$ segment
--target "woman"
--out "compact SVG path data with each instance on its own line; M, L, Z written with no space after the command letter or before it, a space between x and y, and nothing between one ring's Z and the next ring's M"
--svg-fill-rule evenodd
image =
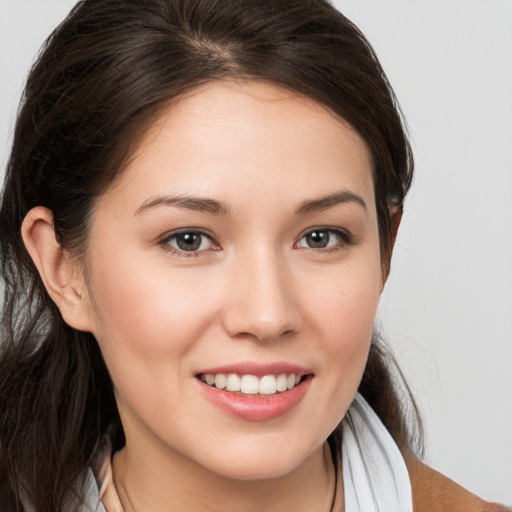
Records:
M323 1L254 1L88 0L80 3L50 39L30 75L16 129L2 202L0 236L5 295L0 366L0 451L3 510L180 510L445 510L505 510L483 502L419 462L414 437L422 425L409 426L403 399L391 373L392 360L373 330L376 307L389 270L392 248L412 174L412 157L396 100L370 45L349 21Z

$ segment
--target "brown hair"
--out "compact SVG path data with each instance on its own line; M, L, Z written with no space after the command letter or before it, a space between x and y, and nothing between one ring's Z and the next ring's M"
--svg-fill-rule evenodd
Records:
M389 206L401 207L411 181L413 162L401 111L374 51L359 30L325 0L81 0L46 42L28 78L17 121L1 205L0 241L1 273L5 285L1 329L0 378L0 488L12 488L12 508L19 510L23 493L38 512L62 511L67 496L88 464L103 433L111 423L119 426L120 434L114 442L121 447L123 436L110 379L94 336L69 328L45 291L40 278L21 241L20 226L29 209L41 205L53 210L56 237L63 247L79 256L87 239L89 215L95 199L111 181L145 129L166 101L209 81L233 77L267 81L306 95L331 109L350 123L365 140L373 156L376 199L383 265L388 266L392 247ZM375 335L360 390L404 451L413 449L415 432L421 434L421 423L413 400L407 402L399 391L400 373L391 369L394 360L380 339ZM328 440L336 451L342 441L337 429ZM405 402L409 403L416 429L408 428Z

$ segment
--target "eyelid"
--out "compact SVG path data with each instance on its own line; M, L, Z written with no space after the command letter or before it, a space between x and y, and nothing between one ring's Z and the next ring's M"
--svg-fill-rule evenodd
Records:
M158 240L158 245L163 246L167 250L180 256L190 257L200 255L211 250L221 250L220 244L214 234L203 228L190 227L186 227L169 231L163 235ZM294 248L301 249L305 249L317 252L326 252L330 250L335 250L344 248L355 243L356 239L350 232L343 228L331 226L313 226L303 231L294 244ZM206 249L187 251L174 247L169 243L173 237L185 233L194 233L208 238L211 242L213 246ZM298 244L303 238L314 231L326 231L338 238L338 242L332 246L328 246L324 248L304 247L299 247Z
M210 232L202 228L189 227L172 230L159 237L158 244L164 247L164 249L179 256L191 257L192 256L198 256L201 254L210 250L220 250L220 245L215 236ZM213 247L197 251L185 251L173 246L169 243L175 236L187 233L191 233L198 234L207 238L211 241Z
M295 248L302 249L306 249L319 252L323 251L324 252L331 250L334 250L346 247L355 243L356 241L354 236L350 232L345 229L339 227L329 226L314 226L302 232L302 233L297 240L294 245ZM324 248L302 247L298 247L298 243L306 236L315 231L325 231L335 235L339 239L339 243L333 246L329 246Z

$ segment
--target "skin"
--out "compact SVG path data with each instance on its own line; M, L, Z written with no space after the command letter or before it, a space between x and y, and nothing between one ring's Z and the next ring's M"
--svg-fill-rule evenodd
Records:
M112 377L127 444L114 458L114 476L125 510L245 510L328 510L331 502L328 466L323 456L323 443L343 417L357 389L366 363L376 310L383 285L371 158L363 139L342 120L313 101L269 84L254 82L210 83L171 103L145 135L126 168L97 201L92 215L85 274L54 240L50 213L43 208L33 209L24 225L24 238L49 291L69 325L95 334ZM264 363L283 361L304 366L314 375L304 399L281 417L263 421L242 420L217 408L198 390L197 370L243 361ZM200 249L192 254L178 249L172 234L185 227L207 232ZM208 211L166 199L186 196L222 202L222 211ZM308 246L307 232L329 227L330 245L322 249ZM311 203L338 194L330 204Z
M128 445L114 456L114 479L125 511L158 510L329 511L334 487L332 468L321 452L324 440L344 415L357 388L366 361L374 315L387 271L380 261L370 155L363 141L346 123L312 101L267 84L226 82L207 85L169 105L157 123L146 133L126 169L97 202L93 215L85 268L60 247L54 236L52 211L38 206L26 214L21 236L47 290L69 325L95 334L112 376ZM305 398L289 412L273 420L253 422L229 416L205 400L198 390L194 373L198 368L242 361L272 362L277 360L304 365L315 374ZM483 501L406 452L405 459L411 479L415 512L504 511L511 509ZM211 235L193 255L176 250L176 240L168 237L175 229L202 228ZM327 226L352 233L351 242L334 237L329 249L309 248L303 235L313 228ZM226 211L190 209L191 202L161 204L162 196L170 197L197 196L223 202ZM329 207L296 209L313 200L343 192ZM394 238L400 221L400 211L390 211Z

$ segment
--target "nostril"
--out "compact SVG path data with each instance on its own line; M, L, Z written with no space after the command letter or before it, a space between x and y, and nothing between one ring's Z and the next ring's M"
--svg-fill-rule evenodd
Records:
M274 255L262 255L260 251L257 258L254 256L241 267L233 272L230 282L234 287L230 290L233 294L227 295L232 299L224 305L223 318L225 329L232 337L246 337L251 336L261 341L272 341L283 337L288 337L299 331L302 321L296 303L297 297L292 291L286 271L279 262L273 261Z

